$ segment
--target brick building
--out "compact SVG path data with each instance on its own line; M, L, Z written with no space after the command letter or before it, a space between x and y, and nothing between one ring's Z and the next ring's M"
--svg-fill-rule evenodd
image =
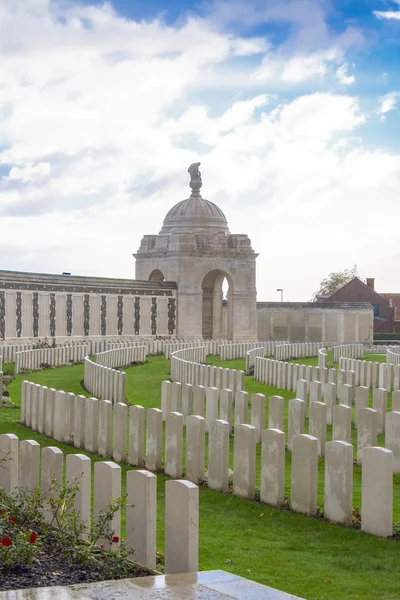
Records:
M400 307L400 294L380 294L375 291L374 286L375 278L367 278L366 283L362 282L358 277L356 277L332 295L326 298L319 298L320 301L339 302L366 302L372 304L374 311L374 332L379 333L390 333L400 331L400 321L396 321L396 306L394 299L398 302ZM400 318L400 310L397 317Z

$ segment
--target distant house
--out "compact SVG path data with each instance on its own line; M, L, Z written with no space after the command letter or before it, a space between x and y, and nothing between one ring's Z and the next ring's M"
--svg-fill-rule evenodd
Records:
M319 298L319 301L340 302L368 302L373 306L374 312L374 332L385 333L391 333L396 331L400 331L400 321L396 321L396 312L397 305L399 309L397 318L400 319L400 294L378 294L374 288L374 278L368 278L364 284L357 276L355 278L327 298Z

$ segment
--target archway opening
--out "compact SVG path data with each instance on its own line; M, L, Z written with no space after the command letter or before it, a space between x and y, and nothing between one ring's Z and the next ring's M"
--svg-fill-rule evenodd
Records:
M233 282L230 276L222 270L213 270L204 277L202 284L202 334L204 339L233 339Z
M165 278L163 274L160 270L156 269L152 271L149 277L149 280L152 281L160 281L160 282L165 280Z

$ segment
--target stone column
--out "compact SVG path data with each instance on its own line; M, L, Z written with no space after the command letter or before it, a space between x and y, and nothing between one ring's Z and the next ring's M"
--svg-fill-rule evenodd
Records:
M308 515L312 515L316 514L317 500L318 468L318 440L312 436L308 435L295 435L293 439L292 448L291 495L291 508L293 511Z
M377 445L377 411L369 408L361 408L358 413L357 442L357 464L362 465L362 460L363 450L367 447L372 447Z
M211 424L208 440L209 453L208 474L208 485L210 489L214 489L225 492L228 490L229 447L229 423L222 420L214 420Z
M325 451L325 478L324 501L324 512L326 519L334 523L339 523L344 525L351 526L352 522L352 502L353 480L353 446L347 442L339 441L326 442Z
M383 537L388 537L392 535L392 530L393 522L392 518L393 510L393 456L391 451L385 448L369 447L363 449L362 482L362 511L361 530Z
M199 491L197 486L191 482L179 480L166 481L165 488L166 501L165 506L165 574L182 573L192 573L198 571L198 534Z
M276 429L264 429L261 434L261 444L262 450L261 463L260 501L271 506L280 506L284 504L284 484L285 462L285 436L284 432Z
M134 549L134 553L132 557L136 562L145 567L154 570L156 569L156 520L157 498L157 476L145 470L129 470L127 473L127 495L126 522L126 539L127 547Z
M255 474L256 452L256 439L257 431L255 427L245 424L235 426L234 449L234 463L233 486L233 494L241 498L245 498L254 499L255 495Z
M205 455L205 418L195 415L189 415L187 419L186 432L186 478L196 484L197 484L204 471Z

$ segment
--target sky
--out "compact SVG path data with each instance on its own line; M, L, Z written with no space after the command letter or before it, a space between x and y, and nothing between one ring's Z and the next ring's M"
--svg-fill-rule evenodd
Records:
M189 195L187 166L200 160L203 180L202 196L217 204L226 215L231 233L247 233L257 254L257 288L259 301L279 301L281 287L286 301L308 301L328 273L357 266L364 277L374 277L377 292L400 292L400 0L191 0L114 0L109 2L48 0L0 0L0 251L1 269L134 278L134 257L143 235L158 233L168 209Z

